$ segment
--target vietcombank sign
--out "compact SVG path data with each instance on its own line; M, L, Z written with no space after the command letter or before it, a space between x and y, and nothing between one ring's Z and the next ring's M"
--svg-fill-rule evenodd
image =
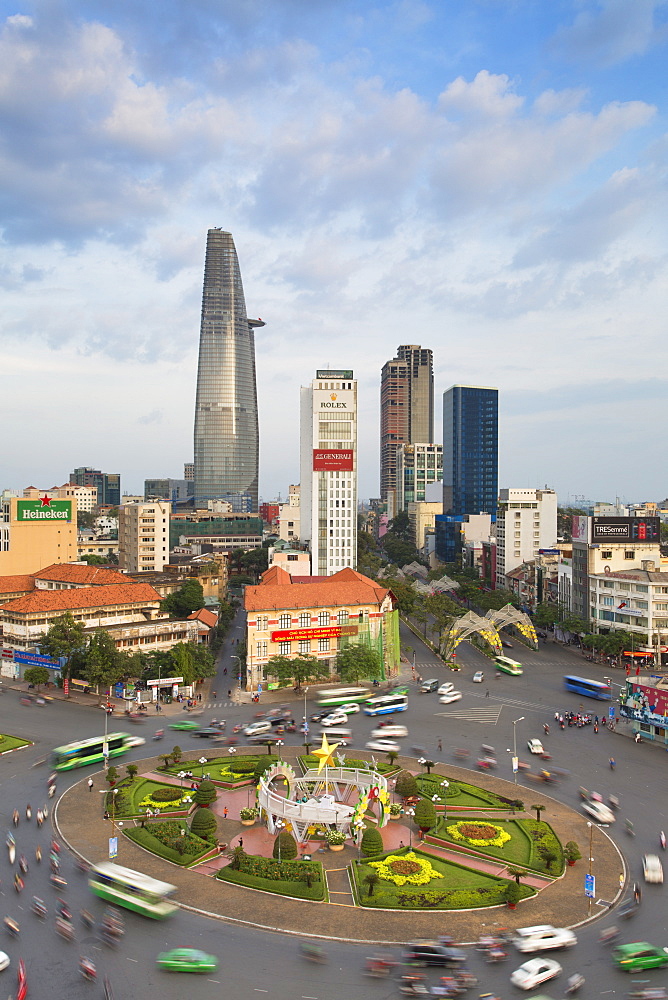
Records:
M56 500L46 497L36 500L17 500L17 522L60 521L68 522L72 520L72 500Z

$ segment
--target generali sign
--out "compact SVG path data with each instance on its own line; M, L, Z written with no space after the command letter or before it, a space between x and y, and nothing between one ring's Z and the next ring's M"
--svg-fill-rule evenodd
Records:
M313 471L353 471L354 465L354 454L353 450L331 450L313 449Z
M22 522L51 521L55 520L72 521L72 500L56 500L44 495L40 500L17 500L17 521Z

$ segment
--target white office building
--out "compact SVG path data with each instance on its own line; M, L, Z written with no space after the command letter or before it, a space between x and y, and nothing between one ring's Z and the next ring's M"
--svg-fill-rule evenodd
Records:
M162 572L164 566L169 564L169 535L171 508L171 502L167 501L141 502L123 503L119 508L119 567L129 573L154 571Z
M356 568L357 488L357 386L352 370L319 370L310 386L301 388L300 444L301 481L300 486L300 523L301 541L309 544L311 555L311 573L317 576L329 576L344 568Z
M541 549L555 547L557 539L557 496L555 491L550 489L500 489L496 527L497 550L496 555L496 587L506 587L506 575L523 563L535 559Z

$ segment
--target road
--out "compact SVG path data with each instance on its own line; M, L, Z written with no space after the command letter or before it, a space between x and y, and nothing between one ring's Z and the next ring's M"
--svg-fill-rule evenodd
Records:
M367 948L331 943L327 966L315 966L299 961L296 939L261 932L181 912L165 923L155 923L127 914L125 940L118 950L106 948L80 926L75 943L64 943L54 932L52 916L44 925L28 912L31 895L40 895L52 909L55 894L48 883L48 867L34 863L34 848L39 840L45 850L50 834L23 819L16 833L19 852L25 852L31 863L24 893L17 897L11 885L13 874L3 847L0 857L2 909L19 920L22 930L19 942L6 938L2 948L12 957L12 968L0 974L7 995L15 989L15 962L20 955L27 961L31 997L57 999L102 996L102 986L83 983L77 972L79 955L88 954L111 979L116 1000L141 996L143 1000L171 1000L187 989L190 1000L218 996L222 985L241 1000L268 993L283 1000L338 1000L344 995L397 997L396 983L362 978L361 971ZM513 721L525 717L516 725L518 750L524 750L527 738L543 736L543 722L552 723L555 710L579 709L578 698L563 691L562 675L575 672L596 677L603 671L550 642L534 654L517 645L508 653L525 664L523 677L495 676L488 660L469 647L460 647L463 672L448 675L464 693L461 701L442 707L435 695L411 695L409 709L402 718L411 731L407 743L423 746L434 759L448 761L455 747L469 748L473 756L483 743L496 746L500 775L511 777ZM538 789L520 776L518 797L539 802L543 791L578 808L578 785L620 797L622 816L633 816L637 836L633 840L624 834L620 821L608 831L627 855L632 877L639 878L641 854L658 849L659 830L668 828L668 800L665 793L666 753L601 730L596 736L590 727L562 731L553 728L544 742L558 765L571 770L571 777L559 785ZM9 830L12 809L30 802L34 812L46 799L47 767L30 767L51 748L70 739L100 734L100 711L58 702L45 708L21 707L14 692L0 697L0 731L35 739L36 747L0 758L3 794L0 803L0 819ZM613 921L609 918L579 930L579 946L560 956L565 975L580 970L588 980L581 995L585 998L638 988L642 980L657 984L668 978L660 972L624 976L611 968L606 950L596 942L600 928ZM664 887L645 886L640 913L623 926L624 939L668 944ZM158 951L179 946L196 946L220 957L220 969L212 976L185 978L156 971L155 958ZM521 961L514 953L504 965L486 967L472 949L470 966L480 977L480 992L497 991L503 998L517 992L508 982L508 975ZM104 907L89 894L84 878L66 856L62 870L69 883L66 895L75 914L83 906L100 915ZM413 635L402 639L416 649L417 671L423 675L446 679L446 670ZM362 746L377 723L359 714L350 718L357 745ZM229 725L252 718L251 706L228 706L224 713ZM168 720L152 717L136 732L148 737ZM173 739L186 750L202 743L181 732ZM59 777L59 791L86 775L81 771ZM486 682L474 685L470 678L475 669L484 669ZM447 930L447 917L434 917L435 934ZM558 996L563 992L563 984L547 984L544 991ZM147 751L137 747L124 761L141 758ZM619 762L613 774L607 764L611 754ZM303 701L294 702L294 716L303 714ZM595 712L600 703L590 702L585 707ZM249 917L252 921L252 896L249 892ZM316 706L307 700L307 713ZM439 737L444 751L436 751Z

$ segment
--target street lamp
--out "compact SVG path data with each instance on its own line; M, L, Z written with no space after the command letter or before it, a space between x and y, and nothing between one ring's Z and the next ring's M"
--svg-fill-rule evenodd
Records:
M441 783L441 787L444 789L443 798L443 818L445 819L447 815L447 790L449 786L449 781L444 779Z
M519 721L523 721L525 717L521 717L513 721L513 761L514 781L517 785L517 758L516 735L516 726Z
M405 815L409 816L409 845L412 850L412 821L415 814L415 810L410 807L405 810Z
M278 854L279 866L281 863L281 846L280 835L282 831L285 827L285 823L282 819L278 819L275 824L275 828L278 832Z

